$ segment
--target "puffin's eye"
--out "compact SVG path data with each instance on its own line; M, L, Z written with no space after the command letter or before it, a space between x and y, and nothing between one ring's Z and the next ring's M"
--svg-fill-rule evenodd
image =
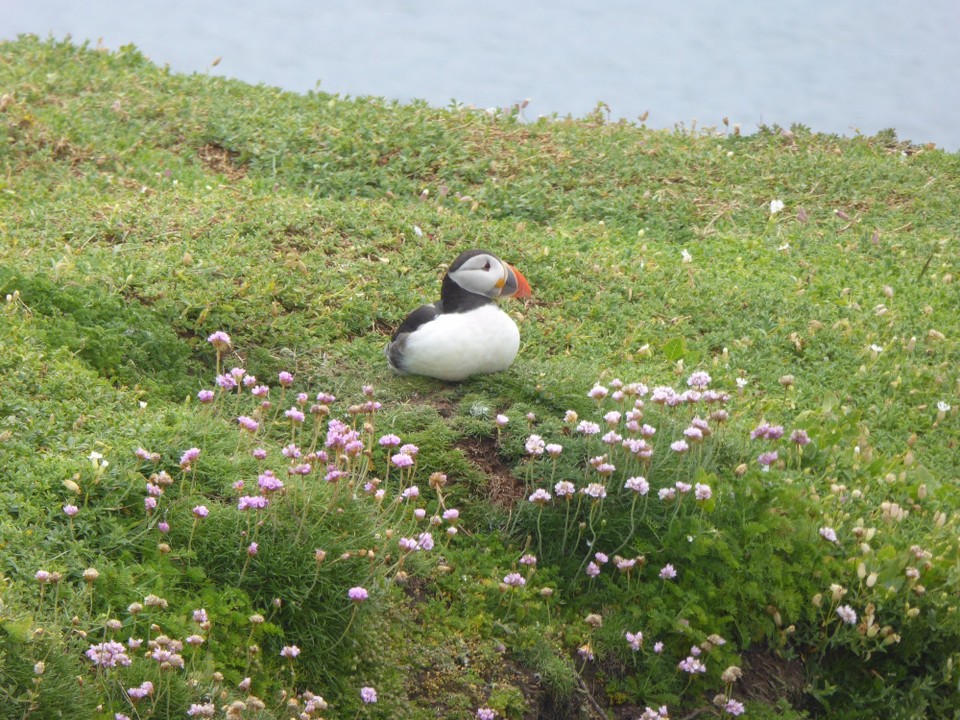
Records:
M491 268L491 263L488 261L484 264L483 271L489 271Z

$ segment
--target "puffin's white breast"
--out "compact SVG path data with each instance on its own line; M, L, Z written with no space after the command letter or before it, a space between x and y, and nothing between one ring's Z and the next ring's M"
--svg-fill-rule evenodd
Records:
M492 303L467 312L442 314L419 327L407 337L403 350L403 370L448 381L460 381L472 375L503 371L511 365L519 349L520 335L517 326L509 316Z

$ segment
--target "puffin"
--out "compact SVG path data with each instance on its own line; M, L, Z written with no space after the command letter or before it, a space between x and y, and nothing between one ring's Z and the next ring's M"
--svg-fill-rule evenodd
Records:
M449 267L442 281L439 301L421 306L408 315L395 332L384 351L390 365L397 373L427 376L449 382L458 382L475 375L503 371L511 365L519 350L520 334L514 321L495 304L494 298L507 297L523 298L531 295L530 285L519 271L490 252L472 248L460 254Z

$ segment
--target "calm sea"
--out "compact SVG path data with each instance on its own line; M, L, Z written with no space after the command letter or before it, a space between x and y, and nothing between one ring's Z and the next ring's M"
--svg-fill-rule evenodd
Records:
M118 0L0 0L0 39L25 33L103 42L110 49L132 42L158 63L181 72L211 72L301 92L317 88L346 95L374 95L446 105L453 100L482 107L504 107L528 98L527 118L553 114L583 116L603 101L613 117L634 120L646 111L650 127L719 126L725 116L750 133L760 124L803 124L818 131L848 135L895 128L900 138L960 151L960 3L956 0L751 0L723 3L712 0L483 0L405 1L315 0L167 0L163 2Z

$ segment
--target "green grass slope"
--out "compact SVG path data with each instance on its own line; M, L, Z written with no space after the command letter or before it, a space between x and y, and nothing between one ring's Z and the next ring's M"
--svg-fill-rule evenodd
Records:
M957 695L960 388L956 275L960 157L884 134L847 139L773 127L745 137L724 128L672 133L608 121L600 110L585 119L543 118L313 93L300 95L213 77L172 75L129 47L112 52L26 37L0 47L0 494L0 717L182 717L473 718L648 717L664 704L675 717L737 714L741 701L752 717L948 717L960 711ZM456 385L392 375L381 352L391 331L413 307L436 296L445 265L469 246L488 248L518 267L534 287L531 300L503 303L521 327L522 351L510 371ZM719 397L660 404L647 389L689 390L693 371L707 372ZM401 468L386 434L418 446L413 467ZM619 442L640 439L640 422L656 426L648 459ZM222 329L233 342L220 352L207 339ZM532 434L564 449L541 455ZM214 381L236 367L238 388ZM243 509L249 497L267 498L266 508ZM541 504L527 500L537 488L552 495ZM649 492L623 487L642 475ZM785 430L764 438L762 422ZM283 489L263 488L271 473Z

